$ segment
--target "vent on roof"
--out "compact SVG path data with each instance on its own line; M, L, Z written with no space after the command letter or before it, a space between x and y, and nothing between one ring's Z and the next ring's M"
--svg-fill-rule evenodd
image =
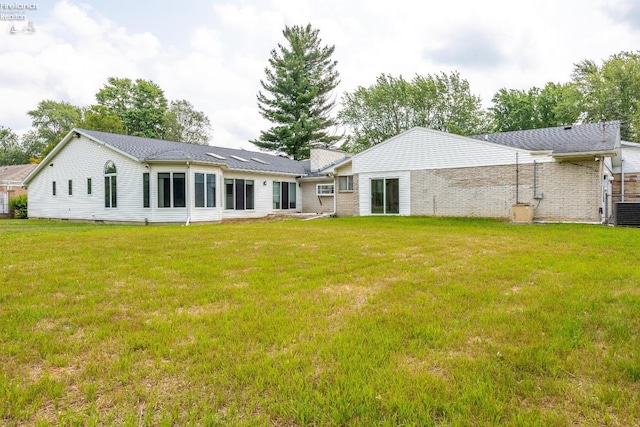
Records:
M565 125L564 130L571 130L572 128L572 126L566 126Z
M237 160L244 162L249 162L248 160L238 156L232 155L228 156L230 157Z
M270 163L261 159L260 159L253 157L250 159L252 160L259 163L266 165L269 165Z
M217 154L208 152L206 154L217 159L221 160L225 160L226 158Z

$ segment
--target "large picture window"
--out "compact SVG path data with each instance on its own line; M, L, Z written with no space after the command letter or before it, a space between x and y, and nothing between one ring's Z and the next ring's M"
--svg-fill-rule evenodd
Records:
M215 187L216 175L214 174L195 173L194 182L194 187L195 207L215 207Z
M399 214L399 178L393 178L389 179L371 179L371 214Z
M168 208L172 207L177 208L182 207L186 207L186 182L185 173L173 173L166 172L162 173L158 173L158 208Z
M105 166L104 175L104 188L105 204L105 208L117 208L117 170L115 165L112 161L108 161Z
M273 181L273 209L296 209L296 182L283 182Z
M254 201L255 197L254 184L254 180L234 179L225 179L225 209L230 210L252 210L255 208Z

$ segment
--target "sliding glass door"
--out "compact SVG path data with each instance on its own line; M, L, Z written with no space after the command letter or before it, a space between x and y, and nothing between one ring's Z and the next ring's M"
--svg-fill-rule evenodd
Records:
M399 178L382 178L380 179L371 179L371 214L399 214Z

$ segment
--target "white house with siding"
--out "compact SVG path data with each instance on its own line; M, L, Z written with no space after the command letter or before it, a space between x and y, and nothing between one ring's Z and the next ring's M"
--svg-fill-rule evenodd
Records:
M101 222L168 223L214 222L230 218L253 218L275 213L302 211L297 178L309 172L309 161L296 161L271 154L218 147L196 145L80 129L73 129L23 182L29 187L29 218L41 218L96 221Z

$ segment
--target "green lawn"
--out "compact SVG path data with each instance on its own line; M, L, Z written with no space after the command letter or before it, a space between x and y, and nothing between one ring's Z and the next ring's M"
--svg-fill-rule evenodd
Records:
M119 226L12 220L0 221L0 424L5 425L390 425L567 425L640 426L640 230L583 225L516 225L486 220L393 217L244 223L198 226Z

